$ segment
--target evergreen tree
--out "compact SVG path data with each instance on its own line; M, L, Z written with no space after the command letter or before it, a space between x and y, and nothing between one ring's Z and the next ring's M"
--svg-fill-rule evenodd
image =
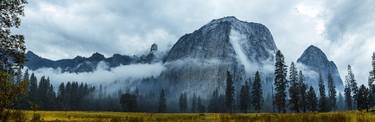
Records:
M257 71L255 75L254 81L252 87L252 102L251 102L254 108L257 112L260 112L262 106L263 98L262 82L260 76L259 72Z
M346 78L346 82L344 91L345 95L345 101L346 109L351 110L352 110L353 105L352 104L352 97L351 93L350 82L347 76Z
M180 96L179 101L179 105L181 113L182 112L187 112L187 94L186 93L182 93Z
M357 105L358 91L358 87L356 82L355 77L353 73L350 65L348 65L348 72L347 79L348 79L351 92L352 96L353 104L351 105ZM357 107L353 107L351 108L355 108Z
M225 104L226 112L233 112L234 100L234 91L233 80L231 75L229 71L227 71L226 89L225 96Z
M124 110L124 111L129 112L133 112L137 111L137 96L134 94L126 93L122 95L121 94L120 101L120 102Z
M328 91L329 96L328 94L329 98L329 105L331 109L332 110L336 110L336 90L334 82L331 74L329 72L328 77L328 87L329 93Z
M279 113L280 112L286 112L286 90L287 84L286 77L287 71L286 66L284 61L284 57L280 50L276 53L275 71L275 83L274 81L275 95L274 102Z
M204 107L203 102L201 98L199 97L201 96L198 96L197 101L198 112L202 113L205 112L205 105Z
M363 85L362 84L358 92L358 97L357 106L358 110L362 110L366 109L368 112L369 107L368 100L369 102L368 97L369 93L367 88Z
M289 102L291 109L292 110L296 112L299 112L300 104L299 106L300 100L299 102L300 98L300 91L299 86L297 80L298 80L297 71L297 70L293 62L292 61L290 68L290 69L289 81L291 85L289 88L289 98L290 96Z
M192 99L191 112L197 112L197 98L194 92Z
M299 99L300 110L303 110L303 112L306 112L306 98L307 86L304 82L304 76L302 72L303 71L299 71L298 80L298 84L300 91L300 101Z
M220 94L219 96L219 91L217 87L212 94L212 95L209 101L208 111L211 112L224 112L224 107L222 105L224 104L224 100Z
M372 69L373 67L372 71L369 72L370 75L369 76L368 84L369 88L369 106L371 107L375 107L375 82L374 84L375 80L375 53L374 51L372 58Z
M61 83L58 90L57 101L59 105L60 108L62 108L62 110L65 110L65 100L64 102L65 99L66 94L65 96L65 94L66 90L65 92L65 87L64 83Z
M38 96L37 89L38 91L38 84L37 79L34 74L33 72L30 77L29 90L28 92L30 101L32 105L38 104L37 98Z
M319 111L322 112L328 112L329 110L328 102L327 99L326 95L324 82L320 73L319 78L319 92L320 96L319 101Z
M166 101L165 91L163 88L160 93L160 97L159 102L158 112L162 112L160 113L166 112L167 108Z
M307 93L306 98L307 99L306 102L306 106L308 110L312 112L317 111L318 100L314 90L312 86L311 85Z
M249 105L250 101L249 86L249 85L248 81L245 81L245 84L241 87L240 96L240 106L241 112L245 112L244 113L248 112L248 111L250 107Z

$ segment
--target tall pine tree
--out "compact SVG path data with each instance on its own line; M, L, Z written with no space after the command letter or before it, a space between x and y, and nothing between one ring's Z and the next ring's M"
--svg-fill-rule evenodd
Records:
M322 112L328 112L329 110L329 108L326 95L324 82L320 73L319 78L319 96L320 94L319 98L320 96L319 101L319 111Z
M249 82L247 81L245 81L245 84L241 87L240 94L240 106L241 112L247 113L250 107L249 105L250 101L249 86Z
M309 111L313 112L317 111L318 100L315 92L312 86L311 85L307 93L306 98L307 99L306 102L306 107Z
M289 103L291 108L289 108L293 111L297 112L301 111L299 110L300 106L299 104L300 102L299 103L300 97L300 91L299 86L297 81L298 79L297 73L298 73L296 68L293 62L292 62L289 71L290 69L289 80L290 85L289 90Z
M276 53L275 71L275 79L274 84L275 92L274 104L275 104L278 111L279 112L286 112L286 91L287 83L286 79L287 69L284 61L284 57L280 50Z
M227 71L226 89L225 94L225 104L226 112L233 112L234 100L234 91L233 80L231 75L229 71Z
M160 93L159 99L159 103L158 112L163 113L164 111L165 113L167 109L166 98L165 91L163 88Z
M336 104L337 100L336 102L336 90L335 86L331 73L329 73L328 76L328 88L329 92L328 90L329 101L329 105L331 109L332 110L336 110L336 106L337 108Z
M255 75L254 81L252 87L252 102L251 102L254 108L257 112L261 112L260 111L262 108L263 98L262 81L258 70Z
M356 108L358 97L358 87L356 82L355 77L353 73L350 65L348 65L348 73L347 78L349 82L349 86L351 91L352 98L354 107L351 108Z
M304 82L304 76L302 72L303 71L299 71L298 80L298 84L300 92L300 101L299 99L300 110L303 110L303 112L306 112L306 98L307 86Z

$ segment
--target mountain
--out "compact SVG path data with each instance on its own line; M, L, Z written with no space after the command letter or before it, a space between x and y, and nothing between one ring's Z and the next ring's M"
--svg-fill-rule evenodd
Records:
M267 70L272 65L277 48L270 31L267 27L262 24L242 21L234 17L231 16L213 20L194 32L181 37L165 57L163 61L167 69L161 74L160 79L161 81L165 81L169 90L174 91L204 93L203 95L211 94L214 89L219 88L223 91L226 77L226 72L230 71L234 77L235 85L236 86L242 85L244 81L253 76L256 70L260 70L267 81L271 81L273 70Z
M122 65L127 65L135 63L151 63L157 60L159 60L156 54L157 52L157 46L158 45L154 44L151 47L150 51L148 54L140 56L129 56L125 55L115 54L112 56L107 58L103 55L97 52L93 54L89 57L84 57L78 56L72 59L66 59L58 60L54 61L49 59L43 58L37 55L31 51L26 52L26 67L31 70L36 70L42 68L46 68L61 69L62 72L77 73L86 72L90 72L95 71L100 62L102 62L108 65L109 70L112 68Z
M329 72L332 75L336 88L341 91L344 89L343 83L335 63L332 61L330 61L322 50L315 46L311 45L304 51L300 58L298 58L297 62L300 68L301 69L302 69L305 74L305 76L306 80L309 85L315 86L315 90L316 89L318 88L319 74L320 73L321 74L326 86L327 86L327 81Z

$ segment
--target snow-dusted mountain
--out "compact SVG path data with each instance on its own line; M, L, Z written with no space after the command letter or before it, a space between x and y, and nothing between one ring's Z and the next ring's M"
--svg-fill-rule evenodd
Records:
M131 56L125 55L115 54L112 56L107 58L103 55L97 52L93 54L89 57L84 57L78 56L72 59L66 59L58 60L54 61L49 59L43 58L37 55L30 51L29 50L26 54L26 67L31 70L36 70L42 68L46 68L61 69L62 72L77 73L87 72L91 72L95 70L98 66L99 63L102 62L108 65L108 70L115 67L122 65L126 65L138 63L150 63L162 60L156 55L157 51L157 45L153 44L150 49L149 53L146 54L141 56Z
M167 70L162 73L160 77L161 81L165 81L174 85L165 86L174 91L180 91L185 92L194 91L198 93L211 93L214 89L219 88L223 89L225 84L226 72L229 71L234 75L234 83L238 86L243 84L243 82L249 78L249 76L253 77L254 73L258 70L262 72L264 76L268 76L268 84L272 84L273 62L277 48L270 31L263 24L241 21L234 17L224 17L224 18L213 20L199 29L189 34L182 36L172 48L169 52L164 60Z
M319 73L320 73L327 86L328 73L329 74L331 74L334 81L335 85L338 90L343 91L344 87L339 73L335 63L333 61L329 61L327 57L323 51L317 47L312 45L305 50L301 56L297 61L299 68L305 73L305 77L306 81L309 85L315 86L315 89L317 89L319 77Z
M154 55L157 51L157 45L153 44L148 54L141 56L131 56L116 54L111 57L106 58L102 54L96 53L89 57L82 57L78 56L73 59L66 59L54 61L40 57L31 52L27 52L27 61L26 65L29 69L34 70L41 68L59 68L64 72L70 72L78 73L95 71L101 61L109 66L108 70L121 65L152 63L159 62L166 68L161 73L159 77L153 77L147 80L143 79L139 84L138 88L142 87L152 90L151 88L164 88L177 97L182 91L191 94L195 93L203 97L210 95L217 87L223 92L225 87L226 73L228 70L233 76L236 89L239 90L244 81L251 79L254 75L256 71L260 71L263 83L263 89L266 96L271 92L273 81L275 52L278 50L269 29L262 24L242 21L232 16L213 20L199 29L180 38L167 54L163 55ZM336 86L339 90L343 90L343 84L336 66L333 61L329 61L326 55L318 48L314 46L311 46L304 51L302 55L297 61L298 69L303 71L307 83L314 86L316 89L318 83L319 73L321 73L325 82L329 73L332 73Z

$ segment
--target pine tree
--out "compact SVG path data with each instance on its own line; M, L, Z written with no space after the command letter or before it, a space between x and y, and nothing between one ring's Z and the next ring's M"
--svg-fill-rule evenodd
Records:
M297 112L301 111L299 110L300 104L299 106L300 100L299 102L300 98L300 91L299 86L297 81L298 79L297 74L297 70L293 62L292 61L290 68L289 83L291 84L289 88L289 98L290 96L289 103L291 108L290 109L296 112Z
M261 112L260 111L262 107L263 98L262 81L260 77L260 75L258 71L257 71L255 75L254 81L252 87L252 102L251 102L254 108L257 112Z
M167 109L166 100L165 91L163 88L160 93L159 103L158 112L163 113L164 111L165 113Z
M369 93L367 88L363 85L361 85L359 90L358 92L358 96L357 100L358 98L357 104L358 110L362 110L366 109L368 112L369 107L368 102L369 101L368 98Z
M351 105L357 105L358 95L358 87L356 82L355 77L353 73L350 65L348 65L348 73L347 78L349 83L350 89L352 96L353 104ZM357 107L353 107L351 108L355 108Z
M349 77L346 77L346 82L344 91L345 95L345 101L346 109L351 110L352 110L353 107L352 102L352 97L351 93L350 82Z
M306 106L308 110L312 112L317 111L317 106L318 104L317 97L314 90L312 86L310 86L308 93L307 91L306 100L307 98L306 102Z
M186 93L182 93L180 96L179 101L179 105L181 113L182 112L187 112L187 94Z
M336 91L334 82L331 74L329 72L328 77L328 87L329 93L328 91L329 95L328 94L329 98L329 105L331 109L332 110L336 110L337 106L336 105Z
M227 71L226 89L225 96L225 104L226 112L233 112L234 100L234 91L233 80L231 75L229 71Z
M321 112L325 112L329 111L327 99L325 91L325 87L324 82L320 73L319 78L319 92L320 96L319 101L319 111Z
M64 83L61 83L58 90L57 100L60 108L62 108L62 110L65 110L65 100L64 102L65 98L65 95L66 97L65 92L65 87Z
M375 82L374 84L375 80L375 53L374 51L372 58L372 69L373 67L372 71L369 72L370 75L369 76L368 82L369 90L369 106L371 107L375 107Z
M197 112L197 97L195 93L194 92L192 99L191 112Z
M198 96L197 101L198 112L202 113L205 112L205 105L204 107L203 102L201 98L199 97L201 96Z
M28 92L30 101L32 105L38 104L38 98L37 100L38 95L37 91L38 89L38 85L37 81L38 82L36 77L35 76L33 72L30 77L29 90Z
M299 78L298 83L298 84L300 91L300 101L299 99L300 110L303 110L303 112L306 112L306 98L307 86L304 82L304 76L302 72L303 71L299 71L298 80Z
M240 107L241 111L245 113L248 112L248 111L250 107L249 105L250 101L249 86L249 85L248 81L245 81L245 84L241 87L240 96Z
M286 66L284 61L284 57L281 51L277 51L276 55L275 72L275 83L274 81L275 95L274 102L279 113L280 112L286 112L286 90L287 84L286 77L287 71Z

